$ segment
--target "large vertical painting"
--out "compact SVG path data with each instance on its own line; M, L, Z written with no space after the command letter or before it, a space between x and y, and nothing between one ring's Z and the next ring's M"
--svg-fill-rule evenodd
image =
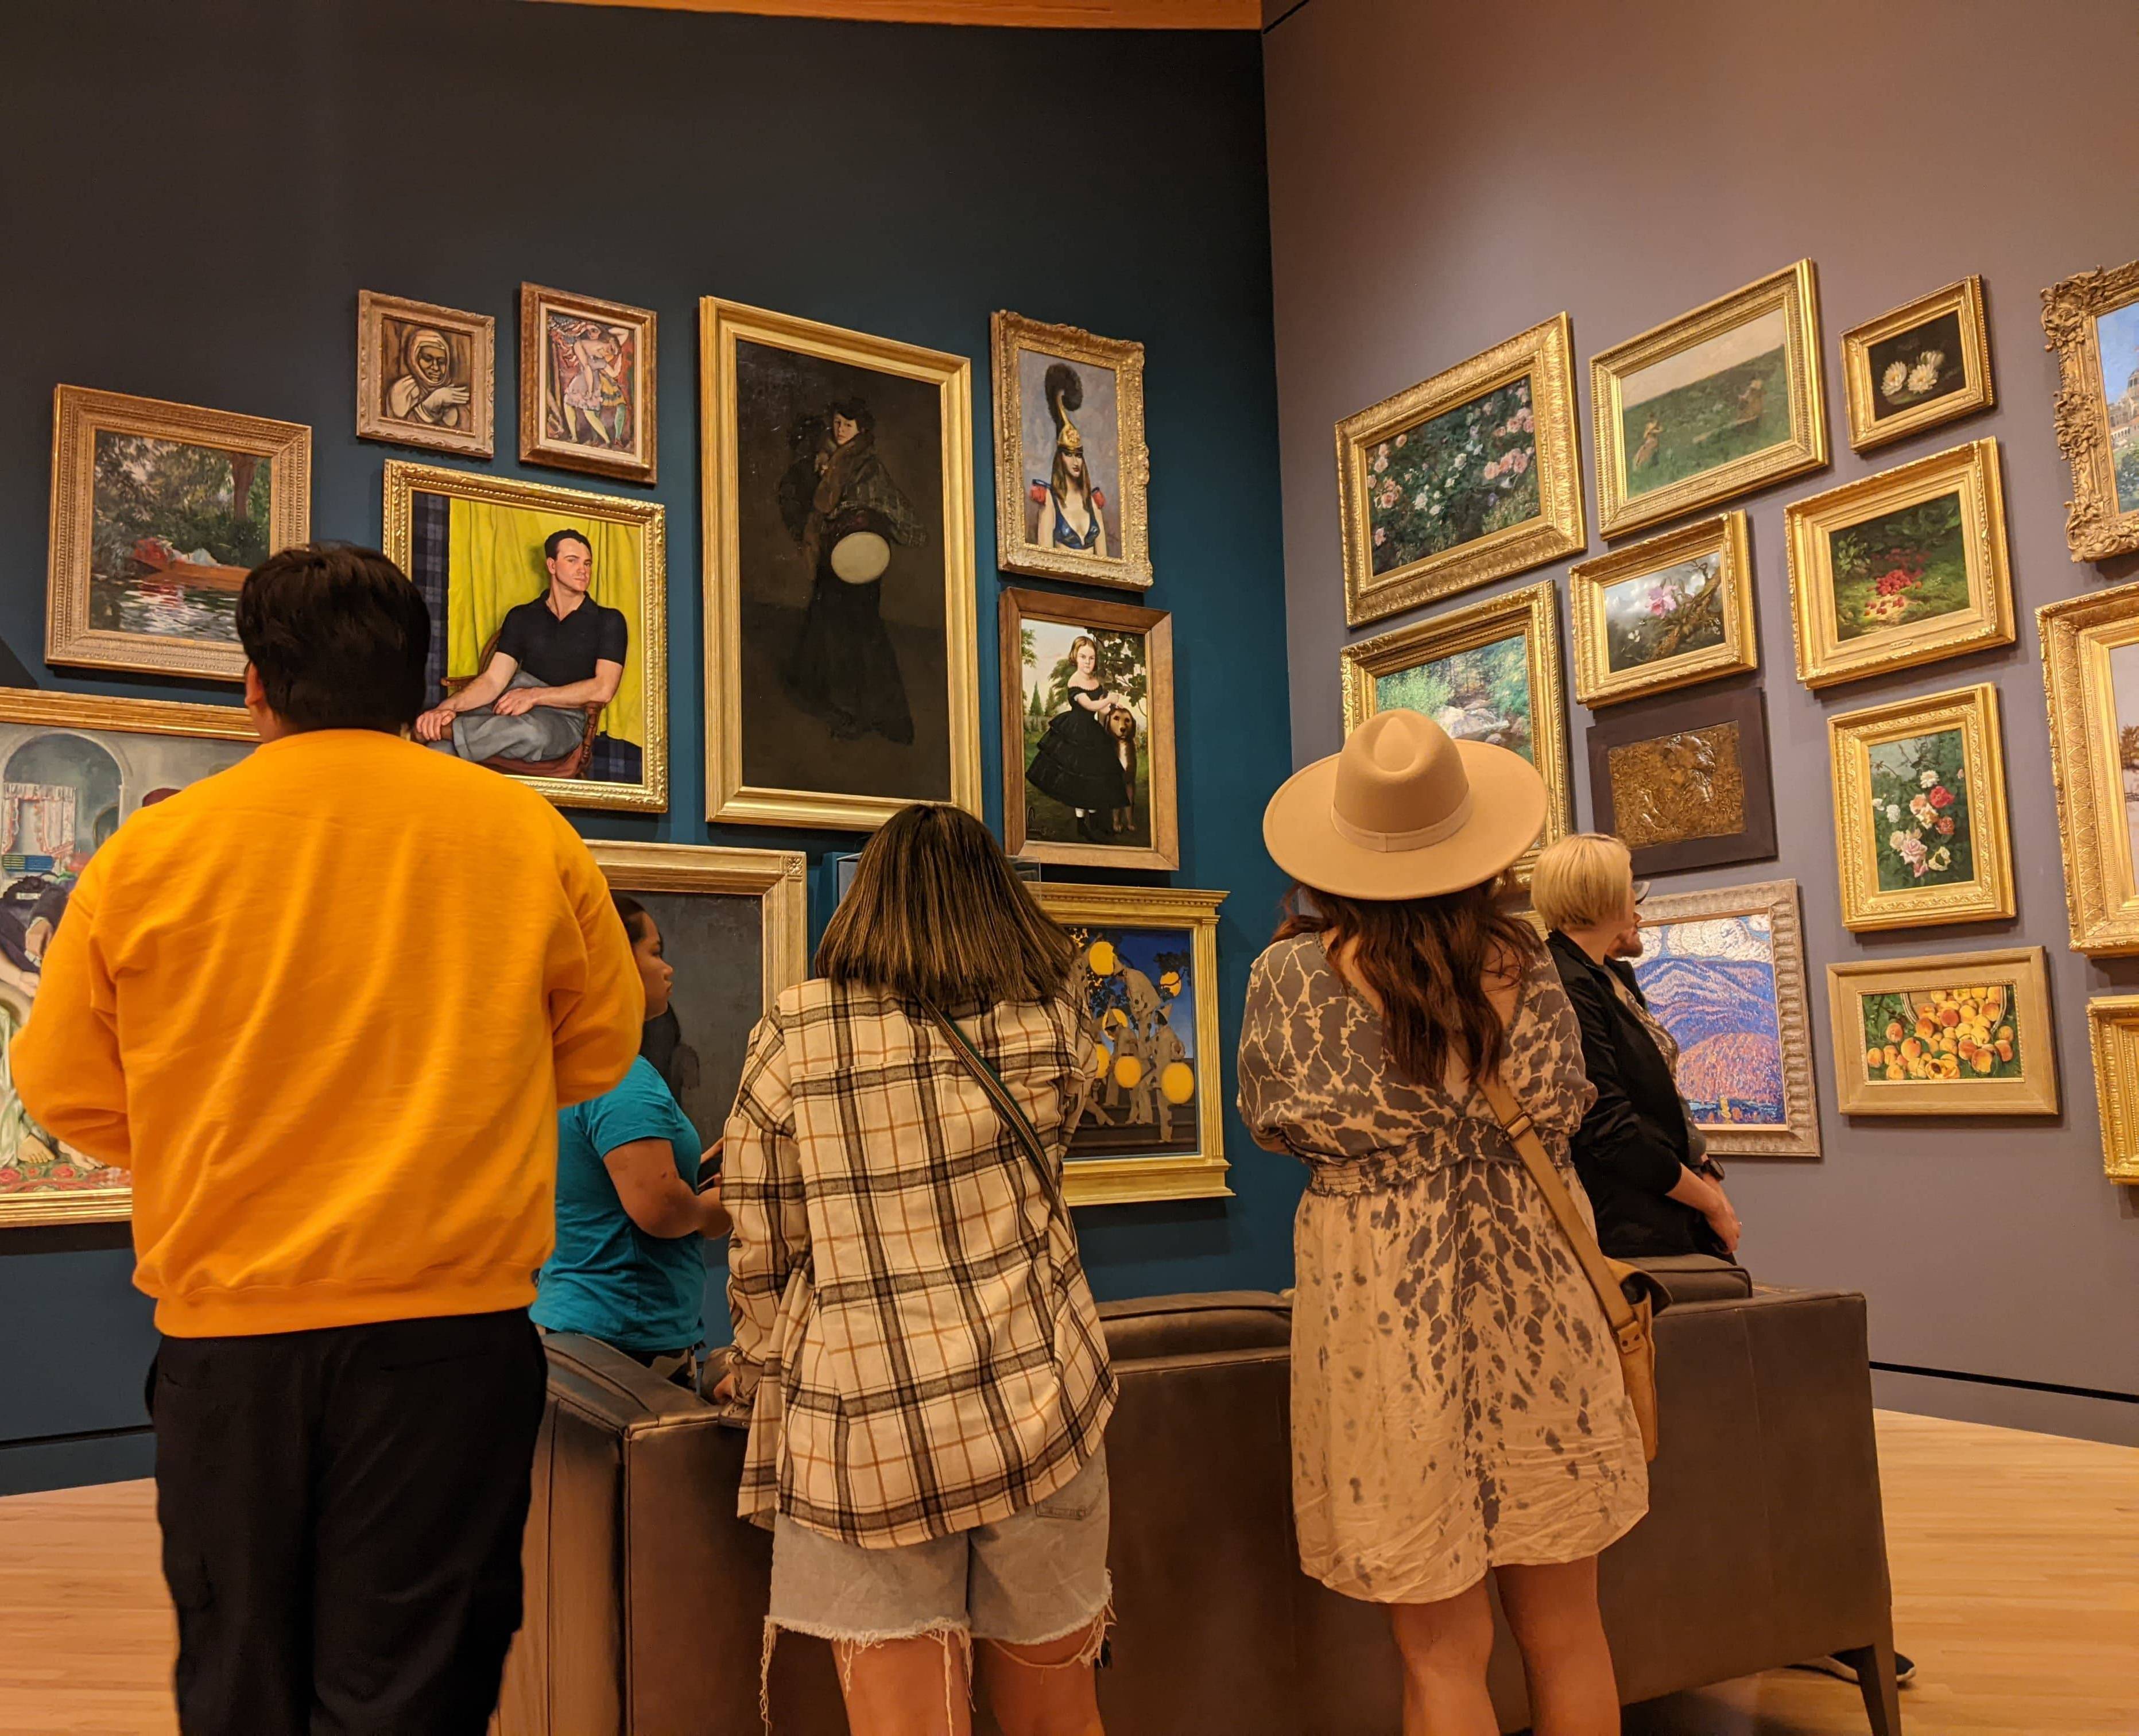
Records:
M2139 952L2139 582L2059 600L2037 610L2049 717L2053 770L2058 794L2071 943L2076 951L2102 956Z
M2057 438L2071 468L2073 493L2068 511L2068 541L2073 560L2099 562L2139 549L2139 260L2114 269L2085 271L2042 291L2043 321L2049 346L2058 356L2059 386L2054 405Z

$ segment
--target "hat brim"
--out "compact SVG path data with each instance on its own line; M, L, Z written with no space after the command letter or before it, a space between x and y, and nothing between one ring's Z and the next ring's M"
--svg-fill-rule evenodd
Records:
M1274 795L1265 813L1265 848L1280 868L1304 886L1345 897L1388 901L1443 895L1492 880L1518 860L1541 834L1547 815L1549 793L1536 768L1511 750L1460 739L1453 743L1461 758L1472 795L1472 813L1458 831L1435 844L1402 851L1379 851L1353 843L1337 832L1331 811L1339 756L1330 756L1297 771Z

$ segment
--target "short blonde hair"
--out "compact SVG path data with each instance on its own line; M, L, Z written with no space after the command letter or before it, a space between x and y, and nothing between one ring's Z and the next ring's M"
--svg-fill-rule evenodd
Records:
M1546 847L1537 858L1530 890L1534 910L1549 927L1559 930L1593 927L1621 913L1633 888L1630 849L1618 836L1587 832L1566 835Z

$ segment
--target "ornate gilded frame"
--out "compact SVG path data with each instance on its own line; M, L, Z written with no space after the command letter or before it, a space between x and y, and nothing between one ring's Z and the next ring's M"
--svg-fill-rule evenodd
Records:
M665 507L658 502L392 459L384 467L382 547L406 571L413 556L413 496L422 492L507 506L552 511L639 529L639 619L634 625L634 642L641 655L646 718L642 780L634 785L580 779L520 778L560 807L661 812L668 807L667 571Z
M1822 1152L1812 1045L1807 976L1797 881L1786 879L1723 888L1652 896L1638 906L1642 927L1765 914L1769 919L1779 1042L1782 1059L1784 1122L1780 1127L1750 1127L1730 1122L1701 1123L1709 1151L1719 1156L1817 1157Z
M232 682L242 680L247 658L238 644L95 628L90 625L91 545L93 533L95 439L100 431L201 444L268 457L272 461L267 539L270 553L308 540L311 430L306 425L63 384L55 388L45 656L51 664Z
M1167 612L1055 593L1006 588L1000 603L1000 676L1005 846L1009 853L1037 862L1127 868L1178 869L1180 863L1176 775L1172 616ZM1027 837L1021 633L1027 619L1035 619L1138 636L1144 640L1148 677L1146 710L1150 721L1148 801L1153 841L1149 848L1041 841Z
M951 801L977 815L982 809L979 732L970 364L967 359L805 319L709 297L701 301L703 561L708 818L720 822L874 830L910 799L746 785L742 770L742 604L736 349L746 340L924 382L938 389L942 446L944 599Z
M2097 1093L2105 1176L2119 1183L2139 1184L2139 994L2096 997L2088 1003L2090 1044Z
M356 431L357 438L487 460L494 454L495 366L495 320L492 317L368 291L358 292ZM378 408L387 364L382 355L384 320L389 316L460 332L470 340L472 356L472 428L466 434L389 419Z
M2045 604L2036 610L2049 724L2051 764L2058 795L2071 946L2082 953L2108 956L2139 952L2139 863L2135 863L2110 662L2113 652L2139 644L2139 581Z
M1860 932L2012 917L2016 911L1997 688L1988 682L1950 692L1897 702L1829 717L1828 728L1838 868L1844 926ZM1877 885L1877 834L1883 824L1872 809L1870 750L1882 742L1958 728L1963 736L1967 795L1976 871L1970 881L1882 891Z
M1574 386L1571 320L1564 312L1335 424L1347 625L1359 626L1583 550L1586 545ZM1527 376L1530 381L1539 501L1539 514L1378 576L1373 572L1368 514L1368 453L1378 443Z
M521 462L653 485L657 478L658 443L657 388L657 315L653 311L522 283L519 313L519 455ZM637 374L640 393L634 443L629 453L612 457L546 435L542 417L548 358L542 341L546 314L552 310L579 317L633 327L637 341Z
M1577 699L1592 709L1758 668L1746 515L1734 510L1570 567L1569 589ZM1711 553L1720 556L1716 582L1722 600L1724 638L1719 645L1616 673L1610 671L1604 593L1616 585Z
M1071 1205L1230 1196L1224 1142L1225 1059L1221 1048L1216 936L1219 908L1226 893L1172 888L1040 882L1030 888L1043 909L1065 927L1084 923L1118 927L1186 928L1192 932L1196 990L1196 1061L1198 1074L1198 1150L1192 1154L1072 1160L1065 1165L1065 1195Z
M1838 1109L1845 1115L2055 1115L2058 1112L2056 1057L2044 950L2039 946L1900 959L1876 958L1829 965L1827 968ZM2019 1078L2000 1080L1962 1076L1944 1082L1866 1078L1867 1051L1862 1039L1861 995L1941 986L1974 986L1978 977L2011 975L2019 1029L2024 1034L2024 1072ZM2040 1059L2039 1067L2025 1066L2029 1055Z
M1814 263L1804 260L1593 356L1590 365L1600 532L1608 539L1827 465L1828 452L1822 374L1818 288ZM1784 315L1785 374L1790 417L1790 438L1700 475L1686 477L1631 500L1628 493L1623 423L1623 383L1628 376L1780 307Z
M2015 633L2000 455L1996 438L1987 437L1787 504L1784 513L1798 679L1814 688L1848 682L2012 642ZM1845 643L1835 633L1831 535L1873 516L1913 506L1954 490L1957 484L1961 500L1971 602L1968 608Z
M722 847L589 840L589 848L613 888L621 891L753 897L761 908L762 1010L769 1011L781 992L809 976L806 859L801 852Z
M1981 277L1973 274L1843 333L1843 361L1851 447L1860 453L1995 406L1995 399ZM1884 420L1877 419L1877 384L1872 377L1870 355L1874 346L1949 311L1957 314L1965 384L1960 391L1899 410Z
M1042 323L1006 310L991 315L998 567L1006 571L1142 590L1153 583L1148 543L1149 455L1144 436L1143 347L1140 342L1103 338L1076 326ZM1025 540L1024 506L1028 483L1021 462L1023 405L1018 355L1025 350L1108 369L1115 376L1119 458L1121 551L1114 557L1045 548Z
M2067 536L2073 560L2097 563L2139 549L2139 507L2118 510L2109 418L2097 330L2098 317L2139 300L2139 260L2112 270L2097 269L2078 274L2041 291L2046 346L2058 355L2060 384L2054 402L2056 438L2072 469L2073 495L2068 507Z

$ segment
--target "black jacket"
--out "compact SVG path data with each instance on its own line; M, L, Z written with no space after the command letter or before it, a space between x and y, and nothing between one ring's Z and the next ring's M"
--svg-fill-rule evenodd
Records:
M1598 1096L1571 1141L1572 1160L1594 1207L1600 1243L1607 1254L1623 1259L1678 1254L1721 1254L1723 1246L1701 1212L1668 1196L1690 1155L1685 1112L1670 1069L1653 1039L1613 987L1613 975L1641 1000L1631 968L1618 961L1599 966L1564 935L1554 931L1549 937L1549 950L1580 1026L1584 1068Z

